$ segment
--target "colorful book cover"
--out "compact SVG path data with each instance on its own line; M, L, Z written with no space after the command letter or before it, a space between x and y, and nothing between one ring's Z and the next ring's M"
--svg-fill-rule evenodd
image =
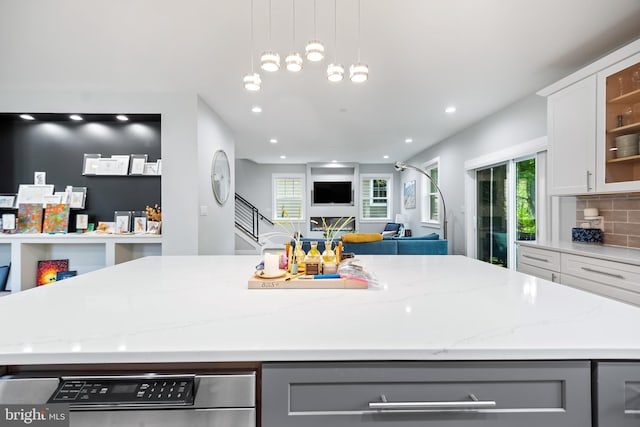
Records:
M69 270L69 259L63 259L61 260L42 260L38 261L37 276L37 281L36 285L39 286L49 284L55 282L57 279L57 272L65 272Z
M31 203L27 204L19 204L18 217L18 233L30 234L37 233L41 233L42 229L43 213L42 204L35 204Z
M69 220L69 205L65 204L58 204L56 205L48 205L45 209L43 231L43 233L67 233Z
M74 271L58 271L56 274L56 281L60 281L71 277L77 276L77 270L72 270Z

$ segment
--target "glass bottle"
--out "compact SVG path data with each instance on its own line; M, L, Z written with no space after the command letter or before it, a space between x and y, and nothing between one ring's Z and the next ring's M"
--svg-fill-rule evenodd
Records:
M639 90L640 88L640 68L633 71L631 79L632 81L632 90Z
M317 248L318 243L317 241L314 241L310 242L311 247L306 257L306 261L311 262L320 262L321 258L321 254Z
M304 263L306 256L305 252L302 248L302 243L297 241L296 241L295 245L294 256L294 263L297 264L297 272L300 273L304 273Z
M325 249L322 254L322 259L323 263L328 264L336 264L336 255L332 247L332 241L328 239L325 243Z

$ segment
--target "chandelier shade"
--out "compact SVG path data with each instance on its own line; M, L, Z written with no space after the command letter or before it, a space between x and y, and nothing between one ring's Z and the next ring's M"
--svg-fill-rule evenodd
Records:
M350 75L349 77L352 82L357 83L362 83L368 80L369 69L367 65L362 63L357 63L350 66Z
M307 59L312 62L319 62L324 58L324 54L325 50L324 46L319 40L313 40L308 42L305 48L305 54Z
M302 70L303 66L303 60L300 54L296 52L292 52L285 58L285 62L287 70L293 72L298 72Z
M331 82L339 82L343 80L345 71L343 66L340 64L335 64L333 63L328 66L327 71L327 79Z
M259 91L261 87L261 79L258 73L250 73L245 76L243 80L245 90L256 92L254 91Z
M274 72L279 70L280 66L280 56L276 53L271 51L267 51L262 54L260 58L261 64L262 69L268 72Z

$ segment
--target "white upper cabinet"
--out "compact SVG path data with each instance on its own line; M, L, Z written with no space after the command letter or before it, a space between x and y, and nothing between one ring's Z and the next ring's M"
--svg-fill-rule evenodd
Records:
M548 101L548 139L550 170L550 195L565 195L589 193L595 191L596 109L596 76L592 75L549 96Z
M640 38L542 90L537 95L547 96L549 168L549 195L574 195L583 194L640 191L640 142L637 137L640 132Z
M636 54L598 73L597 154L597 192L634 191L640 191L640 54Z

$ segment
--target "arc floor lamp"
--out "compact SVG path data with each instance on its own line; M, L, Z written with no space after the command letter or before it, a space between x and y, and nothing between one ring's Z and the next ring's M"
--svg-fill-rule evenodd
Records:
M435 187L438 192L440 197L442 201L443 213L443 238L447 241L447 224L446 205L444 197L438 185L427 172L420 168L416 166L407 164L403 162L396 162L394 166L395 170L402 172L407 169L411 169L416 171L427 177L429 180Z

